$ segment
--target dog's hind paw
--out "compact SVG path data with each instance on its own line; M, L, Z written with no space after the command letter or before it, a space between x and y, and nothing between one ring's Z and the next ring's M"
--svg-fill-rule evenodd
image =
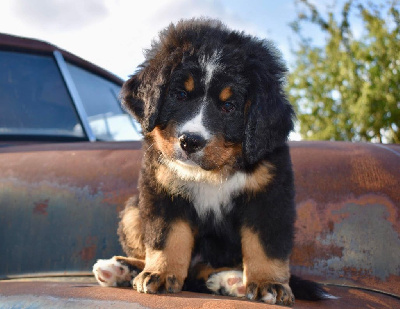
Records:
M114 256L113 258L105 260L100 259L94 264L93 268L93 272L98 283L102 286L114 287L117 286L130 286L133 278L137 275L137 270L130 271L129 267L119 261L118 262Z
M228 296L239 297L245 297L246 288L243 283L243 271L230 270L228 271L224 271L213 274L209 277L206 283L207 288L214 293Z

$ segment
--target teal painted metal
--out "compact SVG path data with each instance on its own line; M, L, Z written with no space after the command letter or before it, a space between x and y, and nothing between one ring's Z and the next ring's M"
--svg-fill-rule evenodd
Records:
M51 272L66 273L80 271L89 272L96 259L122 253L116 234L118 214L127 198L137 192L137 182L141 156L140 143L119 144L111 143L58 144L36 145L2 148L8 152L0 154L0 278L8 278L20 275Z

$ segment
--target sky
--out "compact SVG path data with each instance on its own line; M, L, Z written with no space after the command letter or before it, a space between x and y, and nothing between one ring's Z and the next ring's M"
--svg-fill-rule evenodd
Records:
M120 77L126 79L133 73L138 65L144 60L143 49L150 47L151 42L157 35L159 31L171 23L183 19L202 16L221 19L229 28L240 30L259 37L273 40L289 63L293 56L290 51L290 37L295 38L288 24L296 18L295 0L0 0L0 32L43 40L58 46L106 69ZM325 0L310 0L322 8L333 1Z

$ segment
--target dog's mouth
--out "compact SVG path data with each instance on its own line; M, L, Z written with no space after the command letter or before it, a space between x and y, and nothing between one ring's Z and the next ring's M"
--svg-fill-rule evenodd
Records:
M210 165L204 157L203 151L199 151L194 153L188 153L181 149L183 148L179 147L175 147L174 155L173 156L173 160L183 167L185 167L192 168L190 167L200 168L207 171L214 169L215 169L215 166Z

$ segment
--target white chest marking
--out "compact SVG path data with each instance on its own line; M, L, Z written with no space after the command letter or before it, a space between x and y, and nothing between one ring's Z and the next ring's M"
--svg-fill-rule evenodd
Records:
M243 190L246 183L246 174L238 172L230 178L219 185L207 183L190 182L185 185L186 189L191 192L192 201L199 216L204 219L209 212L213 212L217 220L222 219L222 210L229 211L232 206L232 199Z
M232 205L232 199L244 190L247 183L248 176L242 172L237 172L225 180L221 175L206 171L197 166L193 166L181 163L177 161L167 161L167 167L177 175L166 183L159 179L163 184L175 193L185 196L192 202L200 218L205 218L209 212L213 212L216 219L222 219L222 209L229 211Z

